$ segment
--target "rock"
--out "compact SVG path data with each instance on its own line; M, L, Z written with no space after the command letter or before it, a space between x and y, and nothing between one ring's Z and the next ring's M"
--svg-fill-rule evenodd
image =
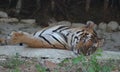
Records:
M110 31L116 31L118 28L119 24L115 21L110 21L107 26L107 30Z
M17 53L22 56L25 57L32 57L43 58L43 57L48 59L46 60L50 60L51 62L60 63L61 61L62 60L66 58L72 58L77 56L71 51L65 50L56 49L52 49L48 48L49 49L45 48L44 49L40 48L26 48L23 46L0 46L0 55L7 55L12 56L17 54L15 53ZM56 60L58 61L55 61Z
M101 22L98 26L99 29L103 31L106 31L107 25L105 22Z
M70 26L71 24L71 22L67 21L61 21L56 24L58 25L65 25Z
M94 30L97 30L98 28L97 24L94 25Z
M0 22L8 23L16 22L20 21L16 18L2 18L1 17Z
M49 23L49 26L60 25L62 25L71 26L71 22L67 21L58 21L60 22L55 22Z
M82 23L72 23L72 27L82 27L86 25Z
M120 30L120 25L118 28L119 32Z
M101 57L97 57L98 59L103 61L104 60L120 60L120 52L108 51L104 51L103 50L102 55Z
M34 19L21 19L20 23L21 22L31 24L33 24L37 21Z
M51 18L50 20L49 18L48 24L57 23L56 19L55 18Z
M8 18L8 14L6 12L0 11L0 17L3 18Z
M55 22L49 23L49 26L62 25L71 26L71 22L67 21L58 21L60 22Z
M116 51L120 51L120 32L113 32L111 33L107 32L103 34L105 35L104 40L105 38L104 46L101 48L104 50Z
M43 57L48 59L44 59L49 61L51 61L47 63L51 64L54 68L55 67L57 66L52 63L60 63L61 61L62 60L66 58L71 58L78 57L71 51L66 50L54 49L45 49L31 48L26 48L23 46L0 46L0 55L5 55L12 56L17 54L15 53L17 53L22 56L25 57L32 57L43 58ZM111 59L118 60L116 59L120 60L120 52L108 51L103 51L102 54L102 56L97 58L100 60L107 60ZM61 60L56 62L55 60L59 60L59 59Z

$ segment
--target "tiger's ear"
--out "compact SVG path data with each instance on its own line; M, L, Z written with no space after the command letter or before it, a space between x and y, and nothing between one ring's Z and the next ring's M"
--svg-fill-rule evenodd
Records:
M85 27L88 29L93 29L95 25L96 24L92 21L88 21L87 20L86 25Z

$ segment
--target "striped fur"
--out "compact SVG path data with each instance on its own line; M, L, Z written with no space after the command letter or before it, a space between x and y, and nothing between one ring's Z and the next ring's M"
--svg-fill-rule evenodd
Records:
M27 34L22 32L23 33L18 32L14 32L12 35L11 39L12 43L24 43L31 47L35 47L40 48L44 47L44 48L48 47L46 48L53 48L66 49L71 50L78 54L83 53L85 55L89 55L93 53L99 46L101 40L98 38L97 33L93 30L94 24L93 22L89 22L85 25L87 26L75 28L68 27L70 26L61 25L50 27L45 28L37 32L36 32L32 35Z

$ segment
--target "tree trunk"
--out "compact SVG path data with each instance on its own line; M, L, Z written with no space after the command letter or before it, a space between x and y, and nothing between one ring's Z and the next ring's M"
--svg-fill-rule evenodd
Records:
M86 0L86 4L85 8L86 12L88 12L90 7L91 0Z
M22 6L22 0L18 0L16 7L16 13L19 14L21 10Z
M109 0L104 0L104 11L107 10L109 2Z

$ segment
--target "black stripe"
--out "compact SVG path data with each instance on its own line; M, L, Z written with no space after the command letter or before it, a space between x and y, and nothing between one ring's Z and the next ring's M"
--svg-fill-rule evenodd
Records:
M93 32L97 35L96 31L94 29Z
M37 33L37 32L38 31L34 32L33 36Z
M83 33L82 33L78 36L83 36L85 34Z
M42 38L46 41L51 45L53 45L43 36L39 35L40 38Z
M65 35L68 36L70 33L69 32Z
M65 30L70 29L69 27L66 28L59 31L60 32L61 32Z
M70 43L72 47L72 43L74 34L72 34L71 39L71 43Z
M46 30L46 29L42 31L39 36L41 36L43 32L47 31Z
M97 37L97 35L96 31L93 30L94 33L92 34Z
M51 35L51 36L61 44L66 48L66 46L58 40L55 36ZM50 35L50 34L49 33L49 35Z
M55 30L52 31L55 32L56 32L56 31L61 29L65 27L68 27L66 26L61 26Z
M85 32L85 36L90 34L86 33Z
M75 36L73 42L74 42L76 38L78 41L78 38L79 37Z
M84 31L85 30L80 30L82 31L77 31L76 34L77 34Z
M64 39L67 43L68 42L68 38L62 33L59 33Z
M50 40L47 40L43 35L42 37L42 33L46 31L46 29L44 30L40 33L39 37L44 39L46 41L51 45L52 44L48 41Z

